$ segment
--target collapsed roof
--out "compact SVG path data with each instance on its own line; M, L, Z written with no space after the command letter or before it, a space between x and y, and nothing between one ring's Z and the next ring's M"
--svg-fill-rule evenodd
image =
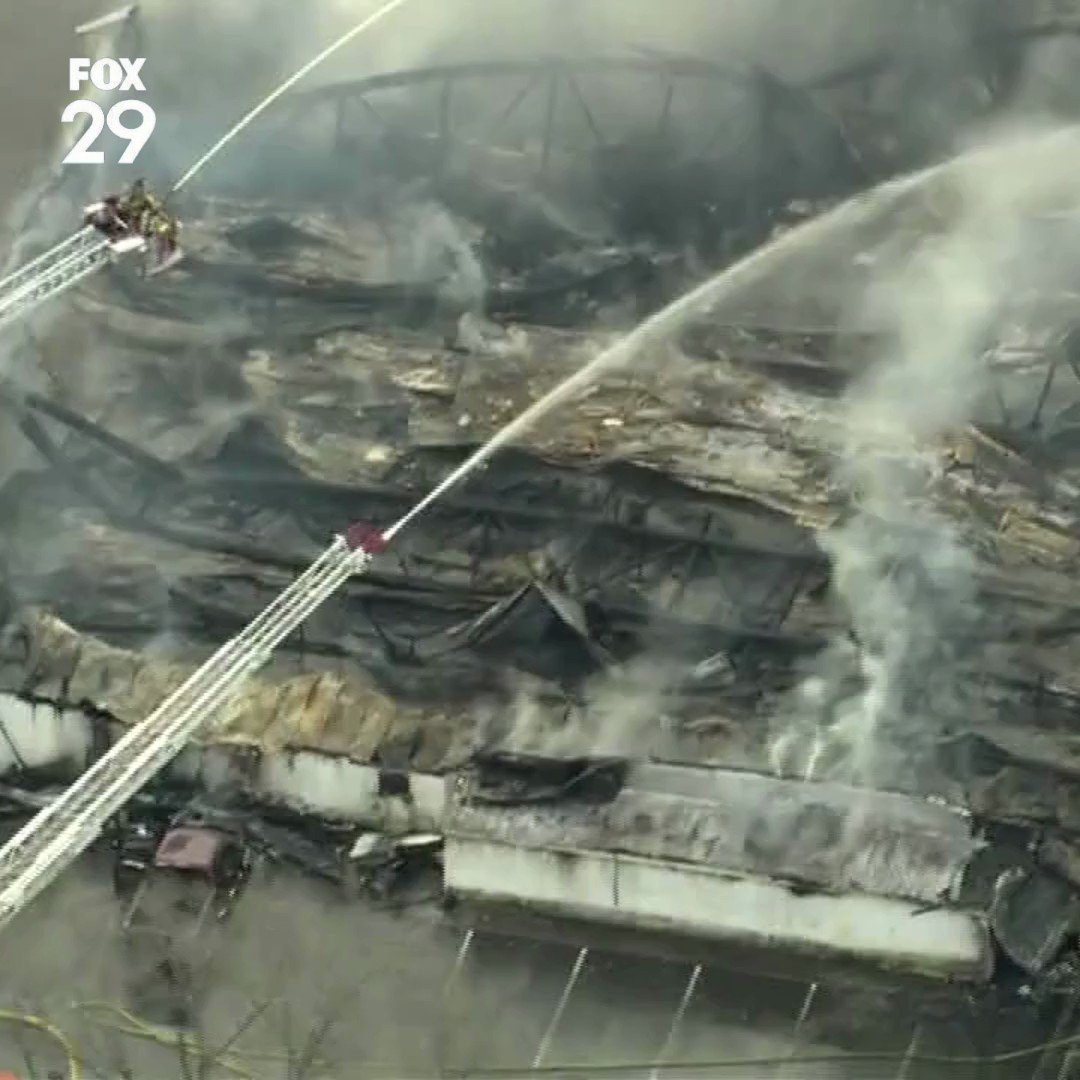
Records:
M893 234L900 214L914 237L938 211L914 199L808 258L824 289L798 316L775 322L775 289L742 320L696 320L532 431L446 499L286 643L281 660L208 726L210 739L323 750L369 761L400 751L418 768L441 772L488 747L559 756L647 756L822 779L868 767L884 786L945 799L983 820L1018 822L1051 838L1035 860L1074 883L1077 747L1070 728L1078 691L1075 415L1080 401L1074 339L1060 311L986 351L986 392L967 418L911 448L893 505L854 506L837 468L850 388L884 350L879 327L838 325L829 290L874 235ZM715 242L687 255L684 232L659 232L603 187L613 175L656 187L646 151L584 193L569 156L542 150L543 184L502 146L479 145L465 158L407 154L407 130L377 139L391 178L362 185L355 199L247 191L193 205L186 219L187 264L150 288L117 272L80 300L77 314L33 352L37 382L4 391L14 456L0 487L7 600L0 644L0 689L138 721L206 650L247 621L351 519L394 520L463 456L615 338L618 329L764 233L814 209L793 198L833 200L864 181L847 138L825 125L843 164L810 181L793 169L749 232L742 210L664 195L691 214L710 213ZM873 732L869 767L843 733L864 704L884 656L903 690ZM865 556L856 568L889 611L867 622L835 576L837 535ZM373 87L322 90L319 101L356 100ZM904 649L890 653L889 620L905 622ZM702 158L710 191L727 158ZM354 165L357 142L346 138L332 151ZM498 162L498 185L472 183Z

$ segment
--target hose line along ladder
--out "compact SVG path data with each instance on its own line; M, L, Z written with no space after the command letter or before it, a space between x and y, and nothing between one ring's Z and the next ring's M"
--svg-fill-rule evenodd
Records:
M87 226L26 264L0 281L0 328L16 322L44 303L68 290L124 252L104 238L93 227ZM133 244L128 241L128 249L135 249L145 244Z
M206 661L147 718L134 727L58 798L23 826L0 850L0 929L5 925L72 862L99 835L107 820L180 751L199 726L230 699L243 682L268 660L274 648L353 575L365 573L377 548L356 547L348 537L340 537L254 620Z

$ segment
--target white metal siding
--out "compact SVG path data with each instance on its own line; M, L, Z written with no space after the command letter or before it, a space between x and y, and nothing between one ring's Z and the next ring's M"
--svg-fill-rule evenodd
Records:
M515 902L567 916L673 931L703 937L811 951L823 955L856 957L912 969L983 979L990 975L991 953L986 929L975 916L951 910L920 911L911 902L865 895L797 895L781 885L764 879L735 877L704 868L599 852L564 852L516 847L487 840L448 836L445 857L445 884L453 893L494 902Z

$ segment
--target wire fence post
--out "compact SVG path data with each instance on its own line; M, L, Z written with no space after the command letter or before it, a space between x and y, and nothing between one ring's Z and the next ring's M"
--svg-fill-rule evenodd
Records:
M539 1044L532 1063L532 1069L539 1069L545 1059L571 995L585 962L589 951L587 947L581 947L577 955L555 1009Z
M459 982L475 937L475 928L470 928L465 932L443 987L441 1003L437 1055L437 1067L439 1075L445 1076L449 1066L448 1053L450 1030L450 1019L449 1012L453 993Z
M663 1067L668 1061L676 1043L684 1018L692 1000L702 973L702 966L699 962L692 970L682 996L674 1014L665 1039L656 1057L654 1065L650 1073L649 1080L660 1080Z
M921 1025L916 1024L913 1029L908 1045L897 1069L895 1080L906 1080L907 1075L921 1039Z
M818 990L819 984L815 982L809 986L799 1013L793 1026L790 1047L786 1056L778 1065L775 1075L778 1080L786 1075L787 1067L796 1054L800 1044L799 1036L807 1019Z

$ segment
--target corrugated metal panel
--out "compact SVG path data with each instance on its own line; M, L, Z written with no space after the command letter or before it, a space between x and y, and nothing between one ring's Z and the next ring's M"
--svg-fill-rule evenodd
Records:
M859 959L936 975L984 981L992 974L993 956L986 927L972 914L948 909L926 912L910 901L857 894L840 895L800 894L768 879L741 877L707 868L598 852L538 850L481 838L449 836L444 853L445 881L455 895L484 902L517 904L551 915L677 933L699 938L794 950L823 957Z

